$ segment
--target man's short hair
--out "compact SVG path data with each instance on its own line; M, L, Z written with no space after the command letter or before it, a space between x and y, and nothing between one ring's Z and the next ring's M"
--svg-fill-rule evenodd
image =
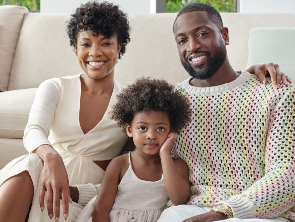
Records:
M220 13L213 7L207 4L194 2L196 3L191 3L183 7L179 12L174 22L173 29L174 30L175 21L176 21L179 16L188 12L201 11L206 11L211 21L219 28L223 28L223 22Z

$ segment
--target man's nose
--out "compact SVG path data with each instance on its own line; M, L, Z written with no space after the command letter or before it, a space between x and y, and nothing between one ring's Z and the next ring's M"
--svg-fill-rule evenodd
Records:
M189 52L194 52L201 48L202 46L201 44L197 39L193 38L189 38L186 51Z

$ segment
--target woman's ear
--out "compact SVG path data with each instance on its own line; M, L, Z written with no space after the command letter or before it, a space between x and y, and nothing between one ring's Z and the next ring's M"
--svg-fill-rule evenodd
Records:
M77 56L77 45L75 45L74 48L75 53Z
M118 44L118 52L120 52L122 47L122 43Z
M128 136L128 137L132 137L133 136L132 133L131 126L127 124L125 126L126 132Z

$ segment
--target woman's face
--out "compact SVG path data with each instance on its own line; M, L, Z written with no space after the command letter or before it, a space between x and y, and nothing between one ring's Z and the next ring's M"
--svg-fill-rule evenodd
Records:
M94 36L90 30L82 31L78 33L77 40L77 44L75 47L77 53L79 64L82 69L89 78L96 80L101 79L111 74L114 76L114 66L116 65L121 47L118 43L117 38L117 34L110 38L107 38L102 35Z

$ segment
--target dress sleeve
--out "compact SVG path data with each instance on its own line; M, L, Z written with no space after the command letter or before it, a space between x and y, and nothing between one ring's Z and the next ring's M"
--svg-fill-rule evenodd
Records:
M294 192L295 188L295 88L289 87L291 88L277 90L276 95L272 97L268 105L268 117L269 119L268 132L266 136L265 153L265 175L240 194L232 197L224 203L231 207L235 218L273 218L281 216L283 214L289 218L295 215L287 211L295 205L295 196Z
M47 144L50 145L48 138L56 107L59 101L60 95L60 88L58 84L58 79L50 79L40 84L40 85L36 92L35 98L30 111L29 116L28 122L25 128L24 133L24 137L23 139L25 148L31 153L37 148L41 145Z

